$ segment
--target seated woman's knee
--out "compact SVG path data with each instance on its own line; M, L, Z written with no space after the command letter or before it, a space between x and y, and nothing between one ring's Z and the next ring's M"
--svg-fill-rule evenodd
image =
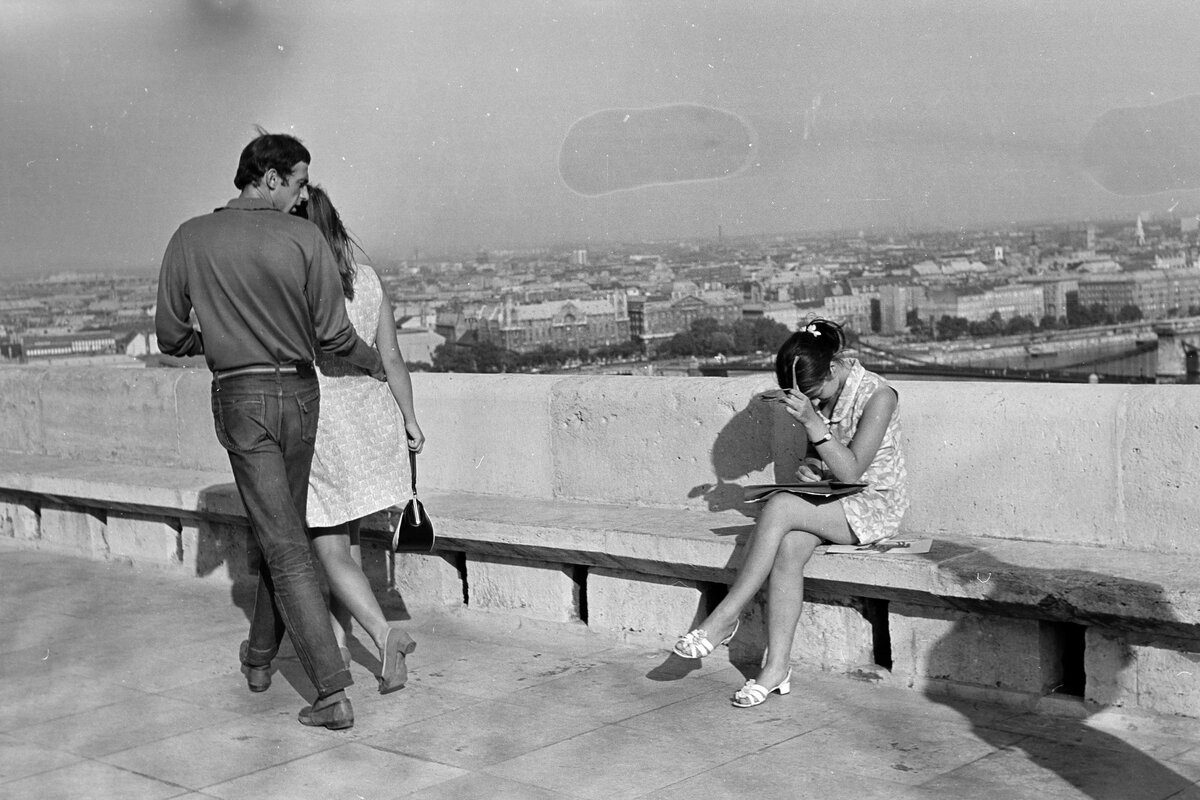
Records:
M821 539L815 535L804 531L794 530L785 534L780 544L779 555L792 559L798 559L805 562L811 557L816 547L821 543Z

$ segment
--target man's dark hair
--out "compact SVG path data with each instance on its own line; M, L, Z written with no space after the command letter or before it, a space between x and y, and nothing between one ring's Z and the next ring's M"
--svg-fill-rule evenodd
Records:
M297 162L311 163L311 154L298 138L285 134L270 134L259 128L259 136L250 142L242 151L234 181L235 187L241 190L260 181L268 170L275 169L285 184Z

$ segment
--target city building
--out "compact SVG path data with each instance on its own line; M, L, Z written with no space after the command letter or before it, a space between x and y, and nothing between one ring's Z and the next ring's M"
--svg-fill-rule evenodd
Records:
M1043 307L1041 317L1035 319L1038 323L1042 317L1049 317L1057 321L1066 320L1068 307L1078 302L1079 282L1078 277L1067 277L1057 274L1048 275L1025 276L1020 279L1021 283L1040 286L1043 293Z
M57 334L23 334L14 336L8 341L0 344L0 356L23 363L50 361L57 359L90 355L112 354L117 352L116 338L111 330L87 330Z
M604 299L550 301L528 304L516 304L511 297L500 303L472 304L461 311L438 316L437 333L448 341L457 342L472 335L478 342L489 342L506 349L518 352L528 352L543 347L562 349L593 348L624 343L630 340L630 322L626 298L624 292L614 292Z
M1144 319L1155 319L1191 313L1191 310L1200 308L1200 269L1177 269L1173 270L1144 270L1120 273L1091 275L1079 278L1079 303L1085 307L1101 305L1110 313L1116 314L1125 306L1135 306L1141 310Z
M891 283L882 285L878 288L880 309L880 334L887 335L904 334L908 329L909 312L917 312L921 304L925 299L926 291L923 286Z
M433 364L433 352L446 341L444 337L434 331L423 327L414 326L397 328L397 342L402 357L408 365L419 363Z
M852 331L860 333L871 333L871 296L867 294L856 294L848 293L832 293L825 296L820 315L840 324Z
M672 299L649 299L644 297L630 298L630 336L646 343L670 338L676 334L690 329L693 321L710 317L726 327L743 318L743 301L740 291L723 291L680 294Z
M997 312L1003 320L1008 320L1015 316L1027 317L1036 321L1041 318L1045 304L1042 286L1018 285L1000 286L992 289L978 290L942 289L929 291L917 308L921 319L936 321L944 316L961 318L971 321L984 321Z

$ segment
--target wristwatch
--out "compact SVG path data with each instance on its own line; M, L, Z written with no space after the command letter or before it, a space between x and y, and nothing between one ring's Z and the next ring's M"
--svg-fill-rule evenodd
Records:
M833 439L833 435L831 431L827 429L825 435L818 439L812 441L812 445L815 447L830 441Z

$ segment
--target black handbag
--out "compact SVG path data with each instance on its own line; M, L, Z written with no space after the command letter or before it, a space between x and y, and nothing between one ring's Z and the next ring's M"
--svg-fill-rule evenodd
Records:
M416 472L416 452L409 450L412 482L412 497L405 506L396 525L392 540L392 550L396 552L431 553L436 541L433 525L417 495Z

